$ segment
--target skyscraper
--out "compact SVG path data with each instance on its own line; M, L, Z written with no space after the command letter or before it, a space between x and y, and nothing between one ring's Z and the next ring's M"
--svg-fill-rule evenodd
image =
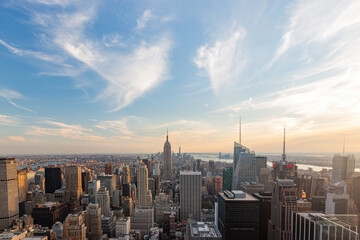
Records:
M81 173L82 183L82 187L83 193L89 194L88 193L88 182L93 180L92 172L89 170L87 170Z
M232 189L232 181L233 169L234 168L231 167L223 169L223 191L227 190L231 191Z
M197 221L201 221L201 196L202 180L201 173L199 172L187 171L189 172L181 171L180 174L180 219L182 220L190 218Z
M163 179L166 180L171 180L172 176L172 160L171 145L169 141L168 140L168 133L167 131L166 142L165 141L164 146L163 159L164 157L163 166Z
M109 216L110 212L110 198L109 193L106 188L107 187L102 187L97 191L96 196L96 204L98 204L101 209L101 211L102 215Z
M86 238L85 216L83 212L79 212L81 213L73 214L69 214L64 222L63 227L63 238L65 239L78 240L85 240Z
M259 240L259 223L260 215L259 200L248 194L241 191L237 190L232 192L226 191L223 193L218 193L218 215L217 219L218 227L223 239L235 240L240 239L246 239Z
M137 193L138 205L141 206L151 206L152 202L152 197L151 190L149 190L148 185L148 170L146 166L146 165L140 163L138 167L137 176Z
M351 177L354 172L355 168L355 159L354 155L342 156L339 155L339 154L335 154L332 160L332 166L333 170L332 175L332 183L340 182L341 181Z
M124 168L123 166L123 184L129 184L131 182L130 179L130 171L129 166L125 166Z
M15 158L0 158L0 230L6 228L10 226L13 220L16 220L19 216L18 190L18 184L17 163Z
M100 209L98 204L89 204L87 208L86 209L86 235L89 240L97 240L101 238L103 234L101 223L101 209Z
M82 193L81 176L81 168L76 166L69 166L71 167L66 167L65 172L65 180L66 186L64 194L65 198L65 201L79 201L80 197Z
M55 167L53 168L45 168L45 192L48 193L54 193L55 191L56 190L61 188L62 187L61 174L61 169L57 167L55 169Z
M277 178L284 179L291 179L296 180L297 178L297 166L295 162L291 162L287 161L286 157L285 148L285 125L284 127L283 146L283 150L282 157L281 161L273 162L273 168L272 175L273 181L276 181Z
M297 189L296 185L293 180L289 179L277 179L274 186L272 194L271 213L271 220L269 224L268 240L291 240L291 230L292 226L291 221L292 212L297 210Z
M241 121L240 119L239 136L239 143L235 142L234 143L234 149L233 170L233 174L232 189L239 190L241 182L255 182L256 180L256 165L254 160L255 156L255 152L250 150L246 147L241 144Z
M112 175L113 173L113 165L111 164L105 164L105 174L108 175Z

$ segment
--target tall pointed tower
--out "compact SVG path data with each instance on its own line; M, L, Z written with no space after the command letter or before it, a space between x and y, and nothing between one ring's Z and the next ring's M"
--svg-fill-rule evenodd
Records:
M171 149L171 145L168 139L168 132L167 130L166 141L164 144L163 161L163 179L166 180L171 180L172 176L172 158Z

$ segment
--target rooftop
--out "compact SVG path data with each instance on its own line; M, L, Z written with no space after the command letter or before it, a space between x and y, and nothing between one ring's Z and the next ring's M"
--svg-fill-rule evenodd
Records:
M196 237L217 238L221 238L221 235L219 231L214 224L215 223L209 222L189 222L191 235L192 237Z
M180 171L180 175L201 175L201 172L187 171Z
M227 201L258 201L258 199L256 199L256 198L252 196L247 193L243 193L245 194L245 197L241 198L236 197L234 198L230 198L226 197L226 195L222 192L221 192L217 194L219 194L219 196L220 196ZM235 193L237 192L236 190Z

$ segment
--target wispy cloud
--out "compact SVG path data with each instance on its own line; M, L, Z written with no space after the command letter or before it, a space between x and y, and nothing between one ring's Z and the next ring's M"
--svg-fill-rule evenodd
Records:
M126 49L107 48L110 46L122 44L120 35L116 34L110 35L104 35L104 38L100 40L88 36L86 31L96 19L98 5L98 1L93 0L89 1L82 0L78 1L68 1L63 4L59 1L54 2L43 0L33 0L35 7L25 9L29 12L32 24L38 26L40 30L41 41L46 42L48 48L52 51L58 51L60 56L64 55L77 62L100 75L106 83L105 87L99 93L97 99L109 102L111 110L116 111L121 109L127 106L166 79L168 72L168 56L172 44L168 35L164 33L156 34L159 36L149 41L145 38L138 42L131 42L131 45ZM54 12L42 11L36 7L37 4L53 5L59 10ZM139 26L143 26L152 16L150 11L145 11ZM65 66L67 75L80 74L74 70L73 61L68 67ZM43 53L36 55L31 51L33 57L41 58L46 61L54 61L49 56ZM10 50L19 55L24 54L24 52L6 45ZM55 71L54 75L61 75L62 71ZM49 71L45 71L41 74L47 74Z
M227 37L216 39L214 44L207 43L199 48L196 56L194 59L196 66L205 72L205 76L209 77L213 91L218 94L221 88L225 86L230 86L239 81L240 75L246 64L247 60L241 45L244 38L245 38L246 34L245 30L241 28L233 28L230 32Z
M130 130L128 124L129 118L126 118L122 120L108 121L102 121L98 122L95 126L96 127L103 130L107 130L117 134L119 134L127 136L133 136L135 135L133 131Z
M102 141L107 138L102 137L91 134L92 130L84 128L79 125L72 125L50 120L44 120L39 122L42 126L32 126L28 128L24 133L28 135L39 136L58 136L73 139L87 141ZM52 127L43 127L45 125Z
M0 125L7 126L17 126L20 122L18 118L16 117L5 115L0 114Z
M25 138L21 136L9 136L8 139L12 141L20 141L21 142L25 141Z
M331 1L324 0L316 1L316 2L309 0L303 0L301 1L296 1L291 7L291 14L289 23L286 32L282 35L281 43L269 65L271 66L273 63L290 49L298 45L315 43L316 44L328 43L330 41L334 40L336 41L340 36L352 31L359 27L360 17L358 13L360 10L360 2L348 0L343 1L329 0Z
M10 45L0 39L0 44L7 48L10 51L15 54L19 56L27 56L39 59L40 60L53 63L56 64L61 64L65 61L64 60L61 56L54 55L50 55L42 52L27 50L20 49Z
M17 99L24 99L24 97L19 93L13 90L2 88L4 89L0 89L0 97L4 98L6 101L15 107L29 112L36 113L33 110L29 109L17 104L12 100Z
M150 21L150 20L155 18L152 14L150 9L146 9L143 13L143 15L138 19L136 20L137 24L136 28L139 29L145 28L148 21Z

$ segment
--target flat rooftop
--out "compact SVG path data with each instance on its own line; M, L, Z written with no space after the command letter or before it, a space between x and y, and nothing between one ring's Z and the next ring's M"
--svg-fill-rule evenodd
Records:
M191 222L189 223L191 235L193 237L197 237L216 238L221 238L221 234L214 224L215 223L199 222Z
M245 197L243 198L236 198L236 197L232 199L227 197L223 192L218 193L219 195L220 196L227 201L259 201L259 200L247 193L245 193Z
M180 171L180 175L201 175L201 172L187 171Z

